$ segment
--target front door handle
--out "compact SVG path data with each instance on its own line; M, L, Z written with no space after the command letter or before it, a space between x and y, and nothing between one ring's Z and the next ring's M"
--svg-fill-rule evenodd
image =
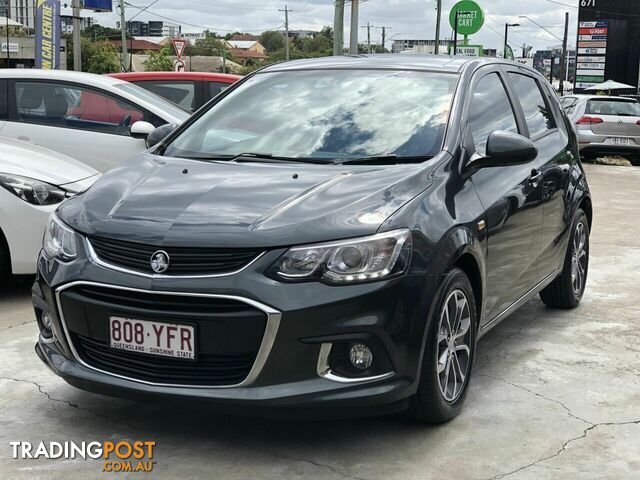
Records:
M539 171L535 169L534 168L531 172L531 176L529 177L528 182L531 184L536 184L540 181L542 177L542 173Z

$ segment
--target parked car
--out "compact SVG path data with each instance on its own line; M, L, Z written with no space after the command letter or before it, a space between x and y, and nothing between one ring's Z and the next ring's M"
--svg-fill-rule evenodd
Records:
M103 172L130 157L145 150L146 136L156 127L167 124L180 124L189 117L189 113L146 90L124 81L104 76L70 71L27 69L2 69L0 76L0 135L36 144L72 157Z
M0 210L0 279L10 274L34 274L36 270L36 262L47 220L51 214L63 200L87 189L99 177L99 173L90 167L56 152L12 139L0 138Z
M193 112L199 108L242 77L238 75L229 74L198 72L126 72L111 74L110 76L131 82L176 104L186 110Z
M622 97L587 95L573 95L561 97L561 104L575 127L577 132L580 152L585 159L593 159L598 155L615 154L628 157L634 165L640 165L640 103L634 99Z
M86 194L66 201L51 219L41 254L34 306L41 330L36 352L55 373L81 389L117 395L209 400L220 408L274 407L342 415L406 410L420 420L437 423L451 419L460 411L468 388L478 339L537 294L551 307L572 308L579 304L586 288L592 204L574 133L550 85L536 70L494 58L476 59L413 55L378 55L312 59L268 66L233 85L149 151L104 175Z

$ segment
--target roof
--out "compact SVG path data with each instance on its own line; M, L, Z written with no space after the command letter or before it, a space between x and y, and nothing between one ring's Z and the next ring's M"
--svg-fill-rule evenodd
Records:
M106 76L89 73L64 70L23 69L0 69L0 78L11 78L47 80L54 80L67 81L85 84L91 86L104 88L108 88L123 82L117 79Z
M248 49L255 45L258 42L254 40L227 40L227 43L231 45L233 48L244 49Z
M268 56L259 52L240 49L236 48L232 48L229 52L231 56L240 59L248 58L261 59L266 59Z
M262 71L289 70L350 68L356 69L360 68L385 69L430 70L435 70L453 73L457 73L466 65L472 63L503 63L507 61L491 57L474 58L470 57L441 55L411 54L404 55L392 54L375 54L371 55L349 55L322 57L278 63L267 67Z
M255 42L259 41L260 37L256 35L246 34L238 34L240 35L235 35L231 37L230 41L251 41Z
M160 51L163 47L157 43L145 40L131 39L127 39L127 46L129 50L143 50ZM109 42L118 47L120 47L123 41L119 40L109 40Z
M178 81L182 80L197 81L213 81L231 84L243 77L238 75L203 72L127 72L121 73L110 74L110 76L124 80L131 81L160 80L171 80Z

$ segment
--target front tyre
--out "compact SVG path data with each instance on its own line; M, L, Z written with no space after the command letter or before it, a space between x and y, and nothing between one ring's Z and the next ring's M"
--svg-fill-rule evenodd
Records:
M476 341L477 316L472 286L464 272L455 267L446 276L436 302L436 308L427 335L421 369L418 390L411 400L409 411L410 416L422 422L436 424L445 422L455 417L461 409L465 399L474 358Z
M585 290L588 272L589 254L589 228L588 219L583 209L578 209L574 223L566 254L562 272L553 282L540 292L541 299L549 307L569 309L574 308L580 303Z

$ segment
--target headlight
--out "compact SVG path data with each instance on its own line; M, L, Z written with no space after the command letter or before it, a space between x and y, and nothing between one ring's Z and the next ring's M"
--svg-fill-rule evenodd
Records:
M301 281L318 280L332 284L349 284L380 279L399 273L404 272L409 262L411 251L411 234L408 228L345 241L326 243L308 246L291 248L280 257L270 269L271 276L290 281Z
M43 252L50 258L56 258L63 261L69 261L77 258L77 236L75 232L60 221L55 213L52 213L48 221L44 236L43 245Z
M29 178L15 175L0 173L0 185L23 200L34 205L50 205L60 203L66 198L67 192L60 188L50 184Z

